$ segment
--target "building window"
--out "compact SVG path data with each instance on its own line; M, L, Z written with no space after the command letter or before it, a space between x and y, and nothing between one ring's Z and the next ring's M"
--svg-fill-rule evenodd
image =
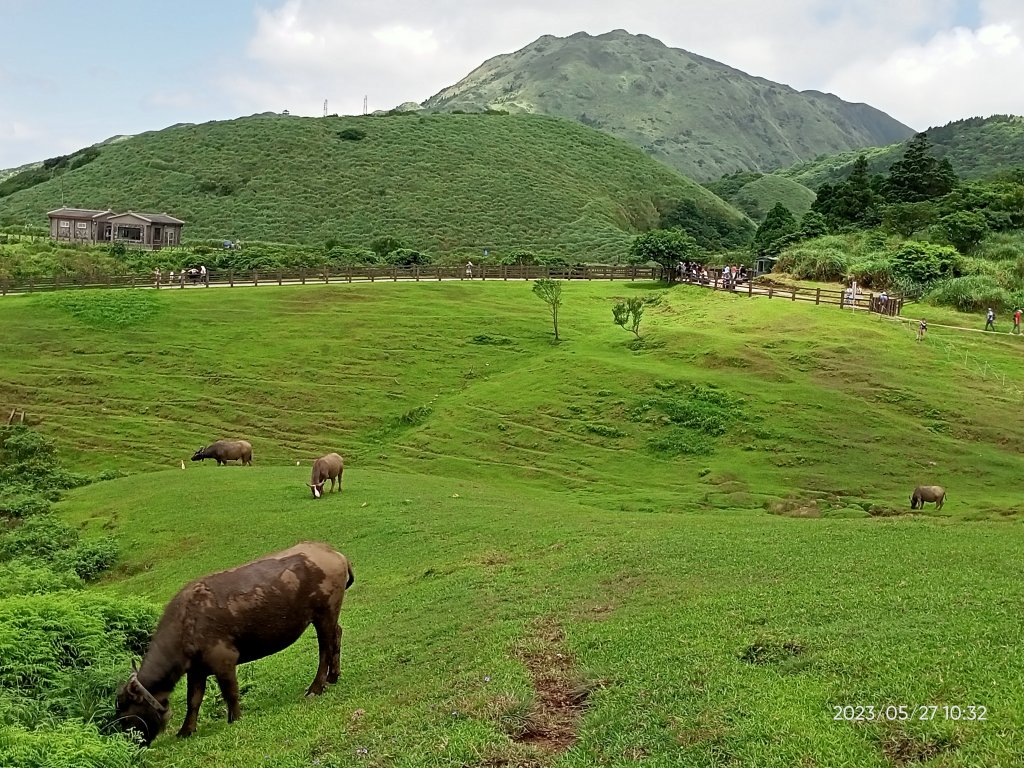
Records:
M142 228L135 226L117 226L117 239L138 242L142 242Z
M70 221L66 220L60 220L59 223L59 227L62 229L66 229L70 228Z
M86 222L77 222L76 225L76 229L80 230L84 230L88 228L88 223Z
M169 229L166 234L167 238L167 244L174 244L175 240L175 232L173 229Z

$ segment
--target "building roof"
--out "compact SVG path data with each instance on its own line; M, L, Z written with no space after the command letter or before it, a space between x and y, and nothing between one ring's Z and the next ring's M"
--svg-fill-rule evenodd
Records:
M103 210L68 208L64 207L47 213L50 218L63 217L81 219L87 218L96 219L102 217L108 217L113 218L125 215L131 215L151 223L184 225L184 221L164 213L157 214L151 213L142 213L131 211L117 214L110 210Z
M88 209L68 208L64 207L47 213L49 217L56 217L61 216L69 218L94 218L100 215L110 213L109 209L107 211Z

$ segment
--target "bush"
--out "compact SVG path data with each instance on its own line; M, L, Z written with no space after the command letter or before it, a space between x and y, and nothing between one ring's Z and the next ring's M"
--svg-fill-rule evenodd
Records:
M0 565L0 599L16 595L37 595L73 589L81 589L82 581L70 571L59 572L37 562L20 559L15 559Z
M974 275L945 280L938 283L924 296L926 300L933 304L952 307L963 312L973 312L982 311L990 307L998 311L1012 308L1014 304L1014 297L991 277L984 275Z
M817 240L786 248L777 260L773 271L793 274L796 278L829 281L840 281L846 278L850 265L850 259L844 243L836 242L837 238L822 238Z
M100 575L111 568L116 562L119 556L119 549L113 538L103 537L80 542L76 547L58 553L54 559L55 564L60 570L72 572L85 581L95 580Z
M347 128L338 132L337 135L340 139L348 141L360 141L366 137L366 132L357 128Z
M0 726L0 765L24 768L80 768L84 766L101 766L105 768L136 768L145 764L145 753L125 735L104 736L95 725L78 722L65 722L55 725L47 724L37 729L30 730L18 725Z
M889 257L883 254L872 254L871 256L856 261L850 266L849 276L858 282L861 287L882 289L891 287L894 275L893 262Z
M50 514L28 518L0 539L0 561L10 560L16 557L33 558L52 563L61 551L73 548L78 544L78 533L65 523Z
M20 490L20 486L10 485L0 493L0 518L5 518L9 520L25 518L48 513L50 509L50 502L46 499L37 494Z
M431 263L430 257L417 250L408 248L398 248L388 253L386 259L387 263L394 265L401 266L422 265Z
M0 694L5 701L8 715L29 728L54 717L105 721L112 714L116 685L124 679L132 658L143 651L153 631L157 614L155 606L139 599L72 592L59 592L50 594L11 597L0 600Z
M960 259L956 250L950 247L921 242L909 241L901 246L892 257L894 275L907 278L917 282L928 283L939 279L956 276L956 269Z

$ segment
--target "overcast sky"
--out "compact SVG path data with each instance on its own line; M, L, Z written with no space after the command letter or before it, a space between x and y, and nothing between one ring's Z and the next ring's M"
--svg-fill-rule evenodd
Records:
M361 113L365 95L372 110L425 99L463 76L487 58L521 48L543 34L602 33L618 28L640 33L799 89L830 91L849 101L870 103L917 129L969 116L1024 111L1024 0L630 0L357 0L92 0L0 0L0 169L65 153L115 135L272 110L317 116L327 98L330 112Z

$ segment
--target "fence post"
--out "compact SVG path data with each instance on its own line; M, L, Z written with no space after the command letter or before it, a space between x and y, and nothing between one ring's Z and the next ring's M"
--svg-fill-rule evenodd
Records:
M282 270L278 270L278 286L282 285L283 281L283 279Z
M300 268L300 276L301 284L305 285L306 283L306 271L304 267Z
M748 296L752 296L752 291L753 287L752 278L748 278Z
M398 276L398 269L397 264L393 266L393 282L397 282Z
M481 265L481 279L485 281L486 279L487 268L486 265Z
M769 286L768 296L770 299L773 298L773 292L774 286Z
M791 300L794 301L796 300L796 290L798 290L794 287L791 292Z
M716 275L714 279L714 289L718 291L718 286L719 278L717 274Z
M234 283L233 270L229 270L229 287L234 287Z
M375 281L375 275L374 268L371 267L368 271L371 283Z
M440 265L435 265L435 269L436 277L438 281L441 281L441 269Z
M820 306L820 301L821 291L820 287L816 289L815 304Z
M325 266L323 270L324 283L326 284L329 283L329 277L328 268Z
M419 265L414 265L414 277L416 282L419 282L420 278L419 269Z
M507 265L502 265L501 268L501 273L502 279L507 281L508 277L507 276Z
M34 291L34 282L32 278L30 278L29 281L29 293L35 292Z
M346 273L347 283L351 283L353 279L353 267L351 264L346 266Z
M258 273L256 269L254 269L253 272L253 280L254 286L258 286Z

